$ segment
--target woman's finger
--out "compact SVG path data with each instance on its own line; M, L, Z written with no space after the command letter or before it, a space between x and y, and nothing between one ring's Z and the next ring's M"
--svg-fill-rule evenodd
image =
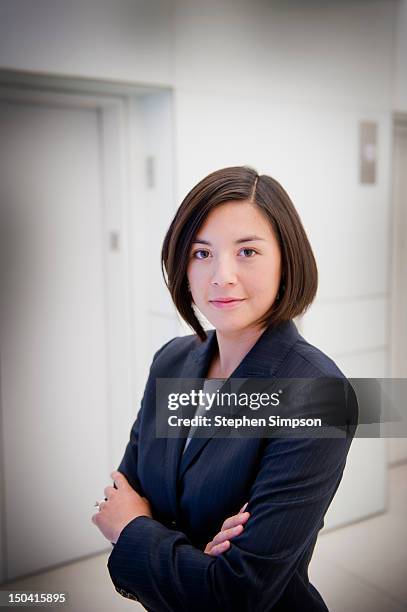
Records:
M216 534L212 541L208 543L204 551L206 554L219 555L229 548L230 544L230 540L239 535L243 532L244 526L250 516L250 512L241 512L227 519L226 519L222 526L221 531ZM247 503L240 509L243 510L247 507Z
M239 525L235 527L224 531L218 532L211 542L208 543L204 551L205 553L210 554L213 549L214 549L220 554L223 550L228 548L230 544L229 540L241 534L243 530L243 525ZM225 545L227 541L229 544Z
M217 545L212 546L209 551L204 551L208 554L213 556L217 556L225 552L230 547L230 543L227 539L226 541L221 543Z
M223 524L221 529L222 531L238 525L239 524L245 524L250 516L250 512L245 512L240 514L238 514L233 516L226 519Z
M234 537L241 534L243 530L243 525L240 524L236 526L220 532L213 538L212 542L215 546L216 545Z
M240 514L244 512L248 504L248 502L246 502L242 507L239 512Z

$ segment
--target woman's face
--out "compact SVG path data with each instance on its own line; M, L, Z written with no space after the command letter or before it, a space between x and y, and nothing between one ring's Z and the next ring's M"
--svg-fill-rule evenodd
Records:
M281 256L279 246L270 223L263 213L256 205L242 201L231 201L217 207L209 214L197 234L191 248L187 273L193 300L198 309L217 330L226 334L244 330L251 327L259 318L266 313L274 302L279 288L281 272ZM226 302L231 297L234 301Z

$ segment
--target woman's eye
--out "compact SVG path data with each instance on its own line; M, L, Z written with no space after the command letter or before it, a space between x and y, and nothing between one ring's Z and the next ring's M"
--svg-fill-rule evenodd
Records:
M204 249L200 249L193 252L192 257L196 259L206 259L210 257L210 253L208 250ZM243 253L243 258L248 258L252 257L257 253L254 249L250 248L244 248L239 251L239 253Z
M253 249L249 248L244 248L243 250L242 248L240 252L244 253L244 258L251 257L257 252Z
M201 249L199 250L198 250L193 253L193 257L197 259L205 259L209 256L209 252L206 250Z

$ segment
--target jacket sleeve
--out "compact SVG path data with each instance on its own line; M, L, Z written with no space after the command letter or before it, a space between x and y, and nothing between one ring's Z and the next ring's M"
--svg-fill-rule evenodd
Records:
M124 590L150 610L159 611L201 611L213 610L225 612L262 610L269 609L277 602L293 575L304 553L315 537L322 524L323 517L341 480L351 437L336 438L272 438L267 443L256 478L251 488L247 510L252 513L242 534L232 540L229 550L221 556L213 557L194 547L183 533L169 529L153 519L145 516L136 517L123 529L108 561L110 576L118 591Z
M143 409L145 392L144 392L139 411L130 433L130 438L127 444L124 455L117 470L118 471L125 475L129 483L140 495L144 496L143 490L137 475L138 451L139 429ZM165 344L154 354L151 367L150 365L150 375L153 363L160 354L176 337Z

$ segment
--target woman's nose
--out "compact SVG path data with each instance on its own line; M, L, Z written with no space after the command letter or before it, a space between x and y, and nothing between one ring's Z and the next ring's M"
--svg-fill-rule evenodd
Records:
M224 258L218 260L215 264L213 273L211 283L218 286L224 286L232 284L235 284L237 280L236 271L232 263L228 258Z

